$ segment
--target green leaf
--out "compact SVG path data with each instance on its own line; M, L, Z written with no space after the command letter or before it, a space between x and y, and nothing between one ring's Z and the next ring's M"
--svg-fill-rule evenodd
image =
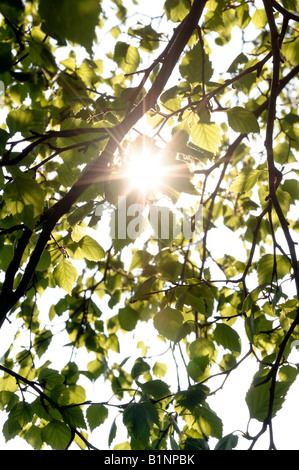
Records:
M66 450L68 444L69 444L71 437L71 433L69 427L65 424L61 422L56 420L52 420L42 429L41 434L42 440L47 444L54 450Z
M152 257L152 255L146 251L144 250L138 250L136 251L135 251L132 257L131 265L130 266L129 271L132 271L133 269L142 268L146 267L151 259Z
M44 28L46 32L56 39L66 39L85 47L88 52L91 52L93 41L96 37L95 33L95 29L98 24L100 12L101 12L100 2L97 0L74 0L70 4L69 0L51 0L51 3L47 0L39 0L39 13L44 22Z
M102 259L105 255L105 252L98 242L97 242L92 238L90 236L86 235L79 241L79 245L80 249L81 250L84 257L85 258L92 261L98 261Z
M196 382L200 382L206 379L210 376L210 372L209 361L210 363L208 356L198 357L200 358L191 359L189 362L187 366L187 371L189 376Z
M22 22L22 19L24 10L24 6L21 0L1 0L0 3L0 12L7 18L14 23L18 24Z
M41 450L43 443L41 437L41 428L37 426L33 425L31 425L28 429L28 427L21 433L21 437L23 437L29 445L30 445L36 450Z
M69 403L72 404L72 403L76 404L77 403L81 403L85 401L86 399L86 391L83 386L75 384L71 384L68 388L70 395Z
M175 396L176 403L175 407L179 414L183 414L187 412L195 413L197 407L206 399L208 391L207 387L201 384L198 384L191 386L186 390L178 392Z
M150 370L150 365L141 358L137 358L133 366L131 371L131 375L134 380L138 378L141 374L142 375Z
M229 126L236 132L245 133L245 134L250 133L260 133L260 128L258 122L255 116L252 112L247 110L244 108L238 106L230 109L227 112Z
M178 22L183 20L188 13L190 8L190 6L187 0L166 0L164 4L164 8L168 19L174 22Z
M6 187L5 193L7 210L11 212L12 215L16 215L26 225L30 228L34 228L37 217L41 214L45 203L45 196L44 192L38 183L34 180L18 176L17 176L12 183L8 184Z
M220 418L211 410L207 408L201 406L200 411L199 423L201 431L207 436L211 436L220 439L222 438L222 422Z
M57 286L63 289L71 295L73 287L78 275L77 270L69 261L65 259L57 265L54 270L53 275L55 281Z
M116 423L116 419L115 417L111 426L108 438L108 446L110 447L116 435L117 428Z
M234 434L230 434L226 436L225 436L221 439L219 441L216 445L214 449L215 450L231 450L237 446L238 442L238 436L232 435Z
M133 331L139 319L139 315L137 311L128 306L125 307L119 310L118 317L121 328L122 328L127 331Z
M220 128L217 124L213 123L201 123L199 122L192 127L191 132L191 136L193 143L202 149L214 154L216 153L219 145L221 136L221 132Z
M151 395L156 400L158 400L169 395L170 392L169 387L164 381L158 379L156 380L152 380L140 385L140 386L144 394Z
M51 263L51 256L48 250L45 250L42 255L36 267L36 271L38 271L42 272L48 269Z
M64 383L68 384L74 384L78 381L79 375L79 370L77 364L74 362L69 362L63 369L61 372L64 377Z
M204 439L200 439L188 437L187 438L184 445L184 450L197 451L203 450L205 451L210 450L209 447L208 442Z
M45 329L36 334L34 342L34 347L39 358L45 353L49 346L51 342L53 336L52 331Z
M153 275L151 276L140 284L136 290L132 300L134 301L136 300L140 300L152 291L152 287L154 283L157 279L157 275Z
M217 344L222 346L232 351L241 352L241 347L240 338L238 334L234 329L229 326L225 324L217 324L217 325L214 332L214 338Z
M148 414L146 409L141 404L137 403L133 403L126 408L123 415L123 424L127 427L129 435L134 438L145 446L148 442L150 434L150 428L148 422Z
M42 134L45 127L45 123L46 111L38 109L25 109L19 108L10 112L7 118L7 123L9 130L12 135L19 132L25 137L33 136L31 130Z
M65 423L74 428L81 428L86 429L86 425L82 410L79 406L73 406L71 407L67 407L62 410L62 416Z
M183 322L183 317L180 311L176 309L170 307L166 307L166 308L157 313L154 318L154 325L155 327L161 335L172 341L175 341L179 330Z
M209 360L213 358L215 351L215 347L213 342L204 338L198 338L190 344L189 353L190 351L190 358L193 359L205 357L207 357Z
M73 241L78 242L86 235L87 235L87 229L85 226L77 224L72 230L71 233L71 237Z
M160 378L165 376L167 372L167 365L163 363L157 362L156 362L153 367L153 373L155 376Z
M282 46L282 52L285 57L294 65L297 65L299 62L299 42L298 37L291 41L286 41Z
M9 429L10 429L12 433L14 429L16 424L20 426L22 428L33 419L33 412L32 405L28 403L21 401L20 400L11 411L9 415Z
M257 28L262 29L265 27L268 21L267 19L267 15L265 11L265 9L256 9L254 13L253 14L251 19L253 23Z
M38 376L39 383L44 384L49 391L57 385L61 385L63 383L64 379L56 370L48 368L42 368Z
M246 395L246 401L249 411L251 418L256 419L261 422L265 420L268 414L269 407L270 393L270 388L271 380L261 385L252 385ZM285 400L286 395L292 382L288 381L289 382L276 382L272 417L274 417L281 408Z
M246 192L253 188L253 187L257 181L259 176L261 172L259 170L255 170L250 167L245 167L232 183L229 188L230 191L237 193Z
M179 70L182 76L190 83L202 83L203 65L204 62L204 76L205 82L208 82L211 78L213 74L213 69L209 57L205 52L203 57L201 46L198 42L194 47L183 56Z
M96 428L104 423L108 416L108 410L104 405L98 404L93 404L95 405L90 405L87 409L86 414L87 420L91 431L92 431Z
M179 342L194 330L193 324L192 324L189 322L184 322L179 329L175 338L174 343L178 343Z
M258 269L257 267L259 285L267 284L271 283L271 281L275 282L276 278L274 274L274 255L270 254L267 254L262 257L258 263ZM277 278L280 279L289 274L291 269L290 262L282 255L276 255L276 268Z
M114 52L114 60L123 71L128 74L133 73L136 71L139 65L140 59L139 53L137 48L129 45L123 42L117 42Z

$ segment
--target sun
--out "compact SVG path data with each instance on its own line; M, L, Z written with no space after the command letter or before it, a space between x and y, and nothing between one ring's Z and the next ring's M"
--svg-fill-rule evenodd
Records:
M163 180L163 167L160 156L150 151L144 150L139 154L135 154L131 156L126 166L125 175L128 181L128 191L136 190L144 195L151 193L157 192L161 187Z

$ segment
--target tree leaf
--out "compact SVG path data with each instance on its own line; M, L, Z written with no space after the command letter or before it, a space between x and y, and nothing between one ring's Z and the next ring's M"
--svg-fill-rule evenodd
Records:
M156 380L151 380L145 383L140 385L141 389L142 389L143 393L153 396L154 400L158 400L169 395L170 392L169 387L164 381L158 379Z
M252 16L251 20L256 27L260 29L263 29L267 23L268 22L266 13L264 9L256 9Z
M117 428L116 423L116 419L115 417L111 426L108 438L108 446L110 447L116 435Z
M213 342L207 339L203 338L198 338L190 344L189 353L190 351L190 358L193 359L205 357L212 359L213 356L215 352L215 347Z
M174 22L182 21L187 14L189 10L190 7L187 0L166 0L164 4L164 8L166 12L167 16L167 18Z
M54 450L65 450L71 438L71 433L69 427L65 424L61 422L56 420L51 420L46 426L42 428L41 433L41 437L43 441L47 444Z
M119 310L118 315L119 322L121 327L122 328L127 331L133 331L135 327L139 318L139 315L137 311L128 306L125 307Z
M250 133L260 133L260 128L258 122L254 114L246 109L238 106L230 109L227 112L229 126L236 132L245 133L245 134Z
M148 422L148 414L145 408L141 404L137 403L133 403L126 408L123 414L123 423L127 428L130 436L134 437L138 441L142 444L146 445L149 439L150 434L150 430Z
M251 386L246 395L246 402L250 413L250 417L262 422L265 420L268 414L269 407L270 393L270 381L260 385L255 384ZM275 388L275 392L273 406L273 410L272 417L274 417L281 408L285 400L286 395L292 382L288 381L289 382L277 382Z
M157 279L157 275L153 275L151 276L140 284L136 290L132 300L134 301L136 300L140 300L152 291L152 287L154 283Z
M232 435L234 434L230 434L225 436L221 439L219 441L216 445L214 449L215 450L231 450L237 446L238 442L238 436Z
M223 427L221 419L211 410L202 406L200 409L200 415L199 420L200 428L204 434L204 435L209 436L215 437L219 439L222 437L222 429Z
M72 4L67 0L53 0L49 2L46 0L39 0L39 13L44 22L46 32L56 39L66 39L81 45L85 47L89 53L92 49L92 44L95 37L95 28L98 23L98 19L101 9L99 1L95 0L90 0L87 2L84 0L72 0Z
M35 180L18 176L17 176L12 183L8 184L6 188L5 193L7 209L13 215L15 215L30 228L34 228L37 217L41 214L44 207L45 199L45 194L40 185Z
M105 252L101 246L94 239L87 235L84 236L84 237L80 239L79 244L79 246L83 256L87 259L93 261L98 261L102 259L105 255Z
M210 450L209 447L208 442L204 439L200 439L188 437L187 438L184 445L184 450L193 451L198 451L203 450L205 451Z
M150 369L150 365L145 361L141 358L138 358L135 362L131 370L131 375L134 380L135 380L141 375L149 371Z
M98 404L93 404L95 405L90 405L87 409L86 414L87 420L91 431L92 431L96 428L104 423L108 416L108 410L104 405Z
M259 260L257 269L258 273L258 277L259 285L267 284L271 283L271 281L275 282L276 278L274 274L274 255L270 254L266 254ZM277 262L276 271L278 279L282 278L290 273L291 267L290 262L282 255L276 255L276 264Z
M39 133L43 133L45 126L46 111L39 109L25 109L19 108L10 112L7 118L7 124L12 135L18 132L20 132L24 137L28 137L32 135L32 130Z
M134 73L139 65L140 59L139 53L137 47L131 46L126 43L120 41L116 43L114 54L114 59L120 68L127 74Z
M81 428L86 429L86 425L82 410L79 406L73 406L71 407L67 407L62 410L62 416L65 423L74 428Z
M157 313L154 318L154 325L160 334L170 340L175 341L178 332L183 322L183 317L180 311L176 309L170 307L166 307L166 308Z
M33 425L32 425L28 428L26 428L22 434L22 436L26 441L29 444L36 450L41 450L43 443L41 437L41 428L37 426Z
M241 352L241 346L239 334L232 328L228 325L219 323L216 327L214 333L214 338L218 345L222 345L223 347L228 349L232 351Z
M77 270L69 261L64 259L63 261L58 264L55 268L53 273L53 277L55 281L57 286L63 289L71 295L73 287L78 275Z
M253 187L257 181L259 176L261 172L259 170L255 170L250 167L245 167L232 183L229 188L230 191L238 193L245 192L246 192L253 188Z
M202 65L204 61L204 77L206 83L211 79L213 73L212 65L209 57L205 52L204 54L204 60L201 47L198 42L192 49L185 53L182 59L181 64L179 69L182 76L190 83L202 83L203 65Z
M221 132L220 128L217 124L213 123L200 123L195 124L191 129L191 136L193 143L202 149L214 154L216 153L220 142Z

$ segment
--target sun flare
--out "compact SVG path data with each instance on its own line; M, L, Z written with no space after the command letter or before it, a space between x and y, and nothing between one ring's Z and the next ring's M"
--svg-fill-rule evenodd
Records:
M163 168L160 157L150 152L143 151L140 155L135 155L131 157L126 169L126 177L128 180L128 190L137 190L145 194L157 191L161 186L163 179Z

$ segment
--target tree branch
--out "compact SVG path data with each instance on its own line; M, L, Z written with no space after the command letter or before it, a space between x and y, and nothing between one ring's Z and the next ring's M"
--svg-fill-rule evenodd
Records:
M198 24L207 0L194 0L189 12L183 21L178 32L174 32L174 40L171 40L171 46L166 48L167 54L165 55L161 69L147 94L142 100L124 119L121 124L109 130L110 138L105 148L99 157L88 165L82 175L72 187L66 195L46 212L42 218L43 228L35 248L27 265L23 276L15 292L7 298L2 295L2 302L0 316L0 327L6 315L15 304L24 294L33 275L34 271L55 226L62 216L68 213L74 203L79 197L91 184L101 180L107 179L110 164L114 154L123 139L140 118L155 105L192 34ZM43 143L45 136L38 141ZM94 132L99 131L99 129L94 129Z

